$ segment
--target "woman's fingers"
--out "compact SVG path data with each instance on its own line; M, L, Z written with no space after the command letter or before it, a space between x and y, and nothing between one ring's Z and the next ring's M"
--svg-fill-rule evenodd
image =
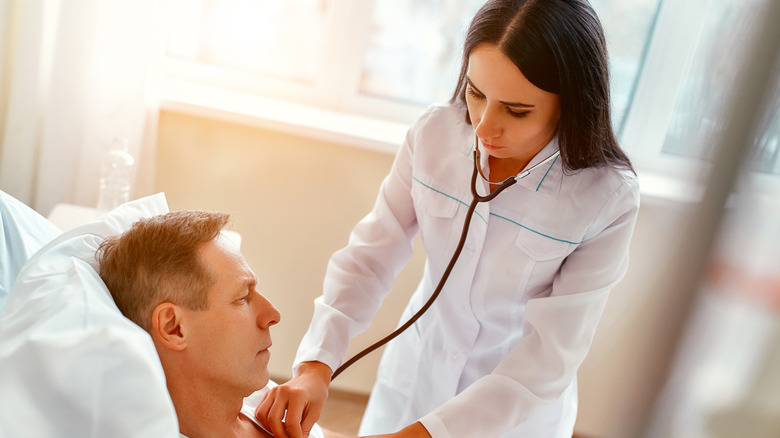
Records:
M302 427L302 420L305 408L305 403L299 399L292 399L287 406L285 424L288 435L292 438L307 438L311 427L307 428Z
M276 437L286 437L287 433L284 421L286 408L288 402L286 394L279 389L282 387L275 387L268 392L255 410L255 414L262 426Z
M269 429L270 427L267 418L268 418L268 414L275 400L276 396L276 388L272 388L265 394L262 400L255 410L255 415L256 417L264 428Z
M267 418L268 420L270 432L276 437L287 437L287 429L284 421L288 403L289 402L284 391L280 391L273 404L269 409Z
M299 366L299 374L288 382L270 389L256 409L255 414L263 427L278 437L306 438L319 418L328 394L328 385L330 381L331 370L327 365L317 362L305 362Z
M319 407L315 408L316 407L311 403L304 413L303 419L301 423L301 427L304 432L304 436L308 437L309 433L316 423L320 416L322 411L323 405L319 405Z
M322 409L322 403L310 403L305 392L300 389L283 386L278 386L270 390L255 410L255 414L263 427L274 434L274 436L297 438L306 438L316 422Z

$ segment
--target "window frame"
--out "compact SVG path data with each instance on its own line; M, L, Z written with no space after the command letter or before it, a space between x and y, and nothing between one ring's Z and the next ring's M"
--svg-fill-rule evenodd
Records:
M394 101L384 98L361 95L359 88L363 58L369 39L373 0L329 0L325 40L318 64L320 71L313 84L242 72L166 56L162 88L163 108L209 116L390 153L396 152L408 127L424 110L424 106ZM660 0L654 24L650 27L648 44L631 99L618 132L619 141L631 158L642 179L651 183L646 193L688 202L701 200L703 178L711 164L701 160L670 155L662 151L679 93L697 47L698 36L707 19L701 12L702 3ZM204 0L187 0L188 4Z
M700 167L703 163L689 158L679 157L663 153L662 151L677 100L677 96L683 84L696 48L697 37L705 21L700 5L695 2L683 2L662 0L642 70L639 75L634 96L627 111L619 136L622 147L627 151L640 169L670 176L695 174L701 171ZM685 25L678 25L684 21Z
M165 93L167 88L176 82L191 82L214 88L260 96L266 98L324 109L335 113L358 114L384 120L409 124L424 110L424 106L361 95L359 87L364 52L369 38L373 0L329 0L325 19L327 23L324 38L323 49L317 61L318 73L313 82L307 82L236 70L225 67L170 56L166 56L163 62L163 97L170 99ZM204 0L187 0L187 7L198 9ZM172 4L178 0L167 0Z

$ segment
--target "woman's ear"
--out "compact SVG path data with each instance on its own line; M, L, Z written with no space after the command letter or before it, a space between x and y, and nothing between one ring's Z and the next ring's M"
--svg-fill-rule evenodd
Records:
M187 340L182 325L182 309L173 303L167 302L163 302L153 309L152 320L152 336L155 342L171 350L180 351L186 348L187 344Z

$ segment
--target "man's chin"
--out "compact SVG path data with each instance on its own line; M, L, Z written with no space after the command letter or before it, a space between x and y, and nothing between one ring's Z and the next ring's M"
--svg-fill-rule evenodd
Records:
M270 374L267 369L261 374L260 382L261 381L262 383L260 389L261 389L267 386L270 380Z
M263 367L262 369L258 371L255 375L257 379L253 379L253 383L258 386L257 390L264 388L267 386L270 380L270 373L267 367Z
M253 375L251 378L247 379L246 384L243 391L243 397L247 397L252 394L264 388L269 384L270 378L267 370L263 370L259 375L257 374Z

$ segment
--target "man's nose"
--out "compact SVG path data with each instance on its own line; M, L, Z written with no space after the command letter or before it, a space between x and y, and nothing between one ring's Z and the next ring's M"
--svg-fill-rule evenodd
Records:
M279 323L281 318L279 310L263 295L258 292L259 297L256 301L258 302L257 311L257 320L258 326L264 329Z

